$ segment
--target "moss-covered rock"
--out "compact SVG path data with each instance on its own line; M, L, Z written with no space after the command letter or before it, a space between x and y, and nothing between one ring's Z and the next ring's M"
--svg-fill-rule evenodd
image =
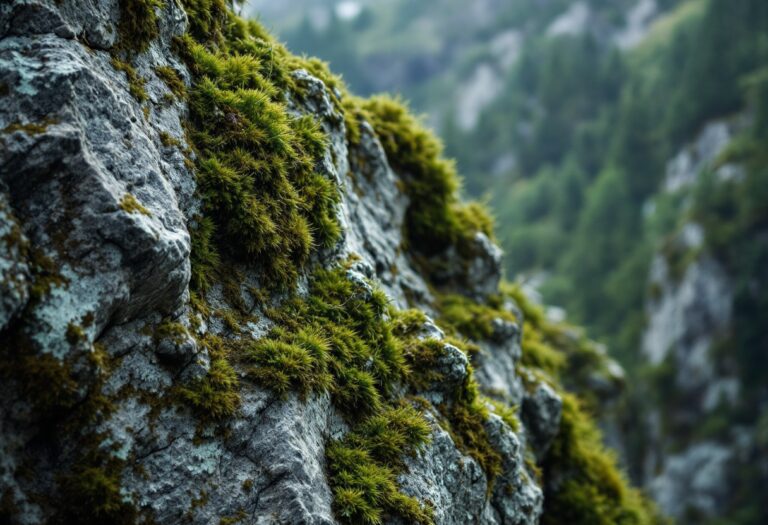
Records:
M89 23L59 5L45 8L88 33L110 26L120 37L110 52L86 50L81 42L45 35L29 45L12 38L0 41L0 77L12 79L0 111L0 164L15 167L0 178L2 240L12 257L0 256L0 275L13 281L14 301L4 300L0 327L3 431L0 516L10 522L97 523L233 523L254 517L292 523L534 523L624 516L650 523L644 504L599 446L591 421L562 385L601 359L590 343L547 321L512 291L499 289L500 265L489 218L479 205L461 203L456 168L442 156L440 142L399 102L389 98L357 99L318 60L294 57L256 22L243 20L220 0L122 1L118 25L99 9ZM563 413L532 401L535 388L545 383ZM488 380L488 362L508 364L498 379L508 387L501 393ZM532 416L554 428L546 447L534 435ZM13 126L15 122L50 122L32 130ZM36 3L14 8L33 14Z

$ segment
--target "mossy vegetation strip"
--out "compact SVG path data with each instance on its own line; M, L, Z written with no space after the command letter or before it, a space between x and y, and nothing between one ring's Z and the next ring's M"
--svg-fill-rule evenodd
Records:
M599 402L589 394L586 376L600 370L606 359L590 341L572 327L548 320L542 308L529 301L518 287L503 284L502 296L483 304L474 304L469 298L450 296L439 301L444 322L459 334L487 340L491 333L491 323L494 318L514 320L502 307L504 297L513 299L523 315L522 364L537 380L547 382L563 398L563 409L559 432L543 460L534 470L541 468L545 491L542 525L562 524L645 525L664 523L652 503L630 484L619 467L615 455L603 445L601 435L589 410L599 408ZM494 409L515 428L514 416L502 406ZM562 386L564 380L576 391L586 396L586 403Z

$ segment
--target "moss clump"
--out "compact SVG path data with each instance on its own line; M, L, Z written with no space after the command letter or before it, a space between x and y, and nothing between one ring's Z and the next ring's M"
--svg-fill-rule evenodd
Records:
M564 323L554 323L548 320L542 308L528 300L518 286L503 284L503 293L512 298L523 313L524 321L522 342L523 350L522 364L531 369L546 374L550 381L559 381L568 389L578 393L583 401L590 407L598 408L599 401L590 390L590 379L597 374L607 374L607 356L595 343L587 338L581 330Z
M131 193L124 194L119 203L119 207L127 213L132 214L139 214L150 217L152 216L152 213L137 200Z
M9 134L20 130L28 135L38 135L44 133L50 125L57 123L52 119L46 119L40 122L23 124L16 122L10 124L1 130L0 133Z
M329 363L330 343L325 333L311 329L302 329L294 334L280 329L274 329L269 338L262 339L250 345L245 351L245 360L248 364L248 374L252 378L283 396L290 391L297 391L304 397L313 392L319 392L327 390L331 387L333 379L328 369Z
M187 90L179 72L175 69L169 66L157 66L155 70L156 75L163 81L177 99L182 100L186 97Z
M457 333L474 340L479 341L492 338L494 333L493 322L498 319L514 323L518 321L514 315L503 308L501 296L488 297L485 303L479 303L465 296L457 294L443 294L438 297L437 309L440 313L440 322L455 334Z
M168 133L163 131L159 133L159 137L161 142L164 147L181 147L182 143L177 139Z
M519 410L517 406L510 406L507 404L491 398L484 397L483 401L489 404L493 407L493 412L497 415L517 434L521 429L521 425L519 417Z
M468 390L472 393L470 399L464 399L447 407L440 407L441 412L445 416L447 424L447 430L458 447L477 461L485 472L488 484L487 491L491 492L496 477L501 473L502 465L502 457L490 442L485 426L489 416L489 412L477 394L476 390L473 388Z
M310 280L308 297L290 299L281 309L268 313L280 325L265 338L245 346L241 358L246 376L282 395L294 390L302 396L329 391L334 404L352 424L351 431L343 440L329 443L327 453L336 516L346 523L380 523L383 515L398 515L412 523L432 523L431 510L420 506L416 500L399 493L396 477L403 469L401 457L412 453L428 439L431 429L420 413L408 405L398 404L392 399L395 384L408 374L400 343L393 334L387 300L382 292L347 276L346 267L317 271Z
M282 393L295 388L304 395L329 389L335 404L341 411L353 419L372 414L380 408L382 399L391 393L394 383L405 375L406 371L401 348L386 318L388 306L386 298L382 292L348 279L344 268L316 271L311 280L309 297L290 300L281 310L268 313L282 326L246 349L243 362L252 366L249 376Z
M614 455L604 448L601 437L593 422L580 407L577 399L569 394L561 394L563 398L563 409L560 430L548 453L543 465L546 481L545 504L542 525L553 525L565 523L577 525L640 525L662 522L648 503L636 490L632 489L617 467Z
M410 114L404 103L386 96L378 96L367 100L358 99L356 103L358 114L371 123L384 148L390 163L405 181L405 191L411 202L406 214L406 233L411 249L427 255L433 255L443 251L450 246L456 246L460 252L469 252L472 238L479 232L492 236L492 220L480 204L462 204L458 196L460 182L453 162L442 157L443 145L417 118Z
M606 357L598 351L595 345L571 327L549 321L541 308L528 301L519 288L504 285L504 293L513 298L524 314L522 348L523 352L522 363L528 370L554 388L564 400L560 430L540 466L545 485L545 501L542 525L552 525L566 523L577 525L598 524L640 525L664 523L653 506L636 490L632 488L619 468L613 454L604 447L600 433L585 407L597 408L600 402L587 390L587 377L605 367ZM565 391L560 382L580 393L583 399Z
M199 41L208 42L219 45L224 43L224 35L225 27L233 15L229 9L227 0L182 0L181 2L187 14L190 24L190 34Z
M263 68L259 59L249 54L212 52L188 37L184 42L185 52L195 79L189 93L192 127L190 138L198 153L197 172L198 183L208 222L192 234L205 237L193 244L198 247L204 245L208 253L215 251L239 261L259 261L265 281L276 287L292 286L314 247L332 246L341 234L334 212L340 193L335 184L316 170L324 152L326 139L318 124L310 116L294 117L280 100L282 95L272 82L260 72ZM207 257L206 264L211 267L215 258Z
M73 470L59 478L58 483L61 491L58 497L57 512L50 522L53 525L62 525L76 523L91 525L130 525L137 522L138 513L133 503L126 500L121 491L121 479L124 462L110 456L108 452L95 449L80 460Z
M408 405L387 407L357 426L343 439L329 443L326 450L330 479L334 494L334 510L337 516L346 523L363 524L381 524L385 515L398 515L410 523L429 525L433 523L432 510L428 507L421 507L417 500L399 492L396 477L404 468L401 458L405 455L413 455L427 440L430 434L430 428L418 411Z
M194 222L190 225L191 239L191 287L195 290L206 290L216 281L221 259L214 239L215 225L212 219L208 217L197 216Z
M532 464L531 470L543 477L545 484L545 505L542 520L543 525L568 524L629 524L638 525L662 523L654 508L639 492L632 488L619 469L613 456L602 444L599 432L579 400L560 385L561 376L567 379L567 384L583 393L591 407L597 407L599 402L584 390L587 377L605 366L606 358L595 345L572 327L550 322L541 308L528 301L518 288L503 284L501 297L493 298L488 304L475 304L467 298L450 296L441 298L438 304L443 321L457 333L477 339L488 338L491 333L491 321L498 316L513 321L515 316L506 317L503 307L504 297L512 298L523 312L522 363L533 376L550 384L564 399L561 427L553 445L540 465ZM513 410L497 400L483 399L483 407L477 407L478 397L472 390L478 387L470 385L468 395L472 402L457 405L447 414L454 440L470 450L487 471L493 474L500 458L494 458L495 451L476 447L485 443L481 422L488 416L482 414L486 403L515 430L519 424Z
M198 344L210 355L210 365L207 375L175 388L175 393L183 404L190 406L203 423L216 423L221 422L235 415L240 405L240 386L237 374L230 363L230 357L233 351L233 345L220 338L209 333L198 339Z
M135 69L130 63L113 56L111 63L116 70L124 72L128 80L129 90L130 94L140 103L145 102L148 98L145 88L146 80L137 73Z
M154 331L153 338L156 343L162 340L167 339L171 340L174 344L181 344L188 340L191 336L186 327L180 323L166 320L159 324Z
M118 29L120 36L120 45L123 49L142 52L146 50L150 42L158 37L158 23L156 10L162 6L162 0L121 0L119 4L120 8L120 19Z

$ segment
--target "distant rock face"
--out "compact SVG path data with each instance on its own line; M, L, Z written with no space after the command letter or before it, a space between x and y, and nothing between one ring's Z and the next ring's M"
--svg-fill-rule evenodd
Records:
M709 250L706 241L708 234L701 225L689 221L683 223L654 257L649 274L649 296L646 302L647 325L642 339L642 353L647 363L657 371L653 388L661 398L649 411L646 422L648 437L642 468L646 488L664 512L683 525L691 525L722 517L739 495L734 490L732 481L750 457L755 429L732 420L742 400L742 387L731 356L717 348L733 331L735 285L725 266ZM738 183L743 176L743 167L734 164L716 165L716 160L732 141L747 119L739 117L730 120L710 122L693 141L678 152L668 163L663 188L664 193L682 197L681 217L686 217L694 198L693 189L704 172L713 168L716 183Z
M109 55L118 35L116 2L14 0L0 5L0 342L6 360L8 350L50 367L30 372L41 384L25 385L12 380L0 385L0 481L1 517L23 525L45 522L67 502L57 488L62 478L115 497L126 523L142 519L164 524L221 522L335 524L324 449L327 439L342 437L349 429L326 395L280 397L252 384L243 390L239 410L221 433L202 427L192 413L168 402L178 386L205 376L216 365L209 349L188 334L193 329L215 336L222 327L202 326L190 307L190 223L200 211L194 176L187 161L186 104L163 96L168 92L156 71L170 65L188 82L188 71L171 50L172 39L186 32L186 15L175 1L158 8L159 36L134 60L135 74L145 80L146 102L131 95L128 78ZM544 385L525 393L516 366L520 359L520 326L499 319L477 375L485 388L500 389L522 407L534 427L517 431L493 414L484 429L504 460L492 489L479 463L461 451L430 409L431 441L417 457L408 459L408 472L399 479L404 492L434 506L437 524L537 524L542 511L542 491L523 461L528 438L536 450L544 450L559 426L561 399ZM363 122L358 145L348 143L343 120L335 111L325 84L305 71L294 71L294 79L307 91L305 102L288 101L293 111L314 116L330 139L320 169L346 189L338 211L344 235L337 247L319 256L318 264L329 266L353 253L357 257L348 279L380 286L395 306L422 305L429 314L431 291L415 264L400 248L407 200L372 128ZM444 279L479 297L495 291L500 279L500 250L484 235L477 236L469 267L449 266ZM441 390L466 381L470 363L462 352L447 343L439 364L443 379L422 393L427 402L442 403ZM74 434L45 434L45 425L103 397L110 401L78 421ZM89 468L85 442L98 434L100 444L89 452L111 467L108 475ZM170 340L155 337L163 319L172 319L178 331ZM251 337L258 338L270 328L267 321L247 326ZM442 331L429 321L424 336L442 340ZM54 383L67 397L46 399L45 391ZM97 372L105 360L112 364L108 374ZM61 519L77 520L78 509ZM224 292L212 290L212 304ZM31 389L42 399L29 401Z

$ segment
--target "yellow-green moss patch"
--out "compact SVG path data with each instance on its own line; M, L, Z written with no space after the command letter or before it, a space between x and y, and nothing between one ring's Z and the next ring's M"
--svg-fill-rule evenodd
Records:
M127 213L132 214L139 214L144 215L150 217L152 216L151 212L145 207L130 193L124 194L119 203L120 208Z

